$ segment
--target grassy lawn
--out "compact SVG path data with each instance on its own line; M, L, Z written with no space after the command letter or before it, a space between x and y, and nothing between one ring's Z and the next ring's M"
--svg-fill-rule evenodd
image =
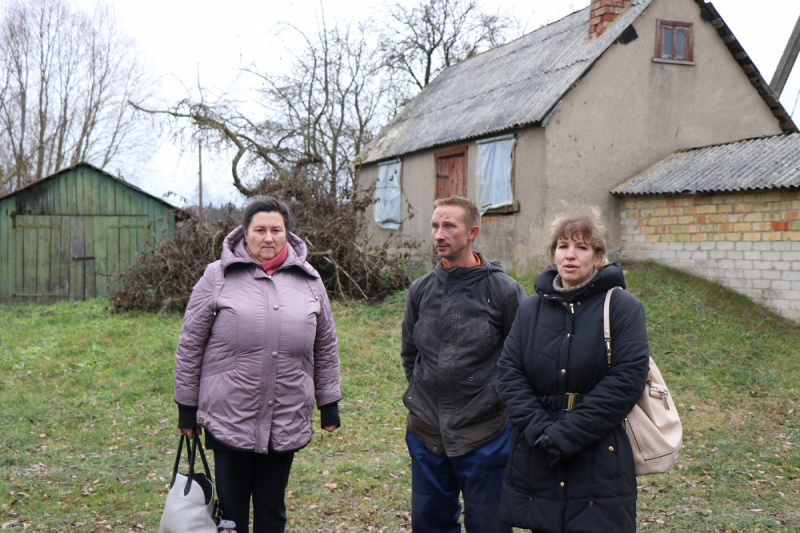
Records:
M43 306L0 307L0 508L0 527L36 531L157 531L177 442L176 409L172 401L172 360L182 317L110 313L104 300ZM652 264L627 265L629 289L643 301L648 314L651 349L680 407L684 426L684 449L678 467L666 475L639 478L639 529L643 531L779 532L800 531L800 419L797 414L800 391L800 330L788 327L747 300L721 288ZM344 426L332 435L316 433L311 445L296 455L288 495L289 531L361 531L384 532L410 530L410 464L404 443L405 411L400 399L405 383L398 356L405 292L374 306L333 304L339 335L344 399L340 408ZM521 280L530 294L533 278Z

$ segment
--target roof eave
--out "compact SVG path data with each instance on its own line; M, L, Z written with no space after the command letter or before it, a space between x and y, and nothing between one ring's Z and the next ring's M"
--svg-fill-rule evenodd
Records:
M707 3L702 0L694 0L701 8L701 15L715 28L725 44L752 84L777 119L784 133L797 133L799 130L791 118L760 72L712 3Z
M510 133L522 129L535 127L543 125L541 120L531 122L519 123L512 126L488 131L482 133L429 144L422 147L406 151L394 153L390 155L383 154L379 157L362 161L354 160L354 166L362 166L375 164L403 157L408 155L438 148L453 144L466 142L494 136L506 133Z
M85 167L116 181L176 211L191 216L191 213L182 208L173 205L145 191L140 188L121 179L111 174L104 170L86 162L80 162L65 168L1 197L0 200L4 200L18 194L39 186L45 182L50 181L66 173L81 167Z
M727 188L721 188L698 190L684 190L648 192L620 192L612 191L611 194L618 197L633 197L675 195L695 196L699 195L723 193L735 193L755 191L774 190L800 190L799 186L783 185L781 186L747 187Z

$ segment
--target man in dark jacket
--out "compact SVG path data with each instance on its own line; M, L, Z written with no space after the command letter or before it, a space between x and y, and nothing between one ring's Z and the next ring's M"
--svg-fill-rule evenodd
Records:
M475 205L465 198L453 197L436 201L431 224L434 247L440 259L433 270L410 286L403 325L401 356L409 386L402 399L409 411L406 440L412 460L412 526L414 532L437 533L457 533L461 531L459 493L463 493L465 504L465 527L469 533L511 533L511 528L498 520L497 511L510 442L511 428L507 414L496 392L496 365L519 305L525 294L521 286L507 275L497 261L489 261L473 251L473 242L479 233L480 215Z

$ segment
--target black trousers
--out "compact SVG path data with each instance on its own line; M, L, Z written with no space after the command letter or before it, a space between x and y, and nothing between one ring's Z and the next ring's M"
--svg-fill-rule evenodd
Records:
M222 519L235 521L237 533L249 533L250 500L252 496L254 514L253 533L284 533L286 523L286 510L284 498L294 454L294 452L261 454L229 450L214 450L216 485L220 508L223 512Z

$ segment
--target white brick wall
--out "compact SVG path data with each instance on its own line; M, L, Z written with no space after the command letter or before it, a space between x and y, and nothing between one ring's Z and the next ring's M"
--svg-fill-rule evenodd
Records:
M800 325L800 242L777 241L767 242L738 242L720 241L696 243L692 242L646 242L645 235L638 235L638 228L627 221L624 209L622 215L622 246L620 251L622 258L634 260L652 260L720 284L744 295L776 314Z

